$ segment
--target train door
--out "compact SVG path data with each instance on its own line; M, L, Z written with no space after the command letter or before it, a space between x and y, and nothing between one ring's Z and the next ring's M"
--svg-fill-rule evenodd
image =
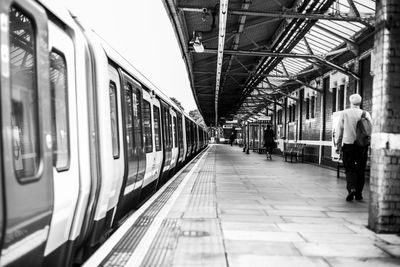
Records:
M123 104L123 108L124 141L125 164L124 181L122 187L122 198L119 204L119 213L121 217L137 205L139 199L140 191L143 182L145 169L145 157L143 147L144 146L142 133L141 105L142 101L141 86L129 76L123 72L121 72L123 81L123 91L121 95Z
M179 152L178 163L181 164L183 163L185 157L185 153L183 143L184 138L183 133L183 126L182 115L179 111L177 114L177 124L178 142L178 146Z
M46 246L44 256L46 256L45 264L61 266L65 261L64 257L66 252L71 228L73 222L79 191L78 146L77 130L76 109L75 71L74 46L72 39L58 26L50 21L49 26L50 71L51 107L51 115L53 142L53 185L54 195L53 214L51 222L49 235Z
M157 168L156 177L159 179L156 186L161 185L161 181L160 180L162 177L162 173L164 156L164 152L162 142L163 144L162 138L163 140L162 131L162 121L160 109L161 108L161 104L159 100L155 98L153 100L153 117L152 115L153 123L153 127L154 145L156 156L156 170Z
M189 121L186 117L185 120L185 125L186 141L186 148L187 146L186 158L189 158L191 154L191 142L190 125L190 119Z
M144 132L145 142L146 164L146 169L143 186L144 187L152 182L157 179L160 172L159 167L161 158L157 161L157 152L162 153L159 147L159 152L156 150L154 140L154 121L153 117L154 115L154 111L153 102L149 92L143 90L143 118Z
M162 132L163 154L163 164L160 182L159 185L160 186L165 183L168 177L168 171L170 167L172 152L171 141L170 125L170 121L169 106L165 103L163 101L159 101L161 102L161 114Z
M4 202L3 239L0 262L0 266L41 266L52 213L53 198L52 155L52 140L49 77L49 53L47 39L47 17L45 11L33 1L3 0L0 4L1 42L1 105L1 130L2 148L1 152L2 166L1 178L3 187L2 198Z
M171 137L172 135L171 142L171 158L170 169L171 171L174 170L177 163L178 157L178 137L177 135L178 133L176 129L177 121L177 115L175 111L171 107L170 111L171 127L170 125L171 133Z

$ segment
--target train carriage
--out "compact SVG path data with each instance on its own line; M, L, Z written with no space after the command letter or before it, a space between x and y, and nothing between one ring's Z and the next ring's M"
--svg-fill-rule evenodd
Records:
M65 10L48 1L6 0L0 2L0 16L2 25L1 50L1 95L1 170L0 226L1 266L71 266L86 259L138 205L140 201L160 187L202 147L197 127L194 121L120 55L95 34L83 26Z

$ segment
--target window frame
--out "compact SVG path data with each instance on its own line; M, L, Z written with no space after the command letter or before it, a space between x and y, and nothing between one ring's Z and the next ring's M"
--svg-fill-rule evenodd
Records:
M119 128L119 122L118 103L118 92L116 82L110 79L109 82L109 90L111 89L110 85L114 85L115 95L115 109L116 123L117 145L117 155L116 153L115 155L113 151L113 156L114 159L118 159L120 156L120 147ZM112 128L111 119L110 121L111 129L111 134L112 132ZM111 96L110 94L110 109L111 107ZM111 117L111 112L110 113L110 119ZM114 151L114 146L112 150ZM111 111L111 109L109 110ZM113 146L113 143L112 144Z
M65 166L61 167L59 167L55 166L56 162L56 159L54 159L54 144L58 143L53 141L52 153L53 151L53 166L57 171L58 172L68 171L70 169L71 159L70 128L69 119L69 111L68 90L68 68L67 61L63 52L53 47L50 53L55 53L59 55L64 60L65 64L65 79L66 83L65 92L65 96L66 118L66 126L67 130L68 146L68 158L67 162L68 162ZM51 92L53 90L50 82L50 88ZM51 101L51 105L53 105L53 101ZM51 56L49 60L50 62L51 60ZM48 63L51 64L51 62Z
M162 118L160 118L160 109L158 106L154 105L153 106L153 117L154 133L155 151L157 152L162 150L162 140L161 133L162 129L161 128L162 124L161 122ZM157 122L158 128L154 127L156 126L156 120L157 118ZM158 143L156 137L156 136L158 136Z
M153 142L153 135L152 130L153 126L152 119L152 114L151 103L145 99L143 99L143 109L142 113L143 121L143 127L144 125L143 131L145 139L144 148L145 146L145 153L151 153L154 151ZM149 132L149 139L147 136L146 125L146 121L145 117L147 113L148 117L148 120L149 124L148 128ZM148 148L148 141L150 145L150 148ZM148 106L148 109L146 109L146 106Z
M12 170L17 181L21 184L25 184L40 181L43 171L42 165L44 161L40 126L41 121L40 114L41 109L39 105L41 95L39 91L40 84L38 70L38 63L40 54L38 41L38 33L36 17L14 2L10 7L8 14L9 18L8 19L9 33L8 31L9 43L8 42L9 49L8 54L10 58L8 63L9 67L10 109L10 126L12 130L12 134L11 138L12 144L12 148L14 151L14 145L15 137L12 120L14 112L13 109L13 102L19 103L13 100L12 60L11 49L12 44L11 29L11 22L10 20L13 9L21 14L30 21L32 31L31 34L33 40L32 45L32 57L34 60L32 68L33 69L32 82L33 87L31 88L34 92L36 99L36 106L34 109L36 112L35 116L36 124L34 131L36 134L36 146L35 151L37 155L35 163L35 169L33 173L26 175L24 169L20 170L16 170L16 163L14 157L12 160ZM21 151L19 156L22 156L22 150L20 146Z

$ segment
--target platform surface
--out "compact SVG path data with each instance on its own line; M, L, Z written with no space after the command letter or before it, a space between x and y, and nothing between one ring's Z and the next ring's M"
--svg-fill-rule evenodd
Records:
M104 266L221 266L228 267L249 266L253 267L262 266L352 266L400 266L400 237L396 235L384 235L376 234L367 228L368 212L368 184L364 190L364 202L346 202L345 179L336 179L336 171L304 163L288 163L281 157L272 155L272 160L267 160L265 156L255 153L245 154L238 146L212 145L173 181L150 209L150 215L144 215L130 228L129 232L99 265Z

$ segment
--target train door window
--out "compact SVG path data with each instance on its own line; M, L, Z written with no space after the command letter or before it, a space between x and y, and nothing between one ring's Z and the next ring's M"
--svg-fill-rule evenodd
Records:
M143 100L143 119L144 129L145 145L145 149L146 153L149 153L153 151L152 136L151 114L151 107L149 102L145 100Z
M168 134L169 144L172 149L173 144L172 143L173 139L172 141L172 121L171 116L168 111L167 109L167 115L168 123L167 121L168 129Z
M187 145L189 145L191 141L190 140L190 130L189 126L190 128L189 120L188 120L185 118L186 137L186 141Z
M141 102L142 100L141 93L138 89L134 90L135 93L133 94L134 100L134 106L133 104L134 112L135 120L134 120L136 135L140 141L137 145L143 148L144 144L143 145L142 130L142 126L141 122L142 118L142 107Z
M178 147L178 142L177 138L178 140L177 136L178 134L177 127L177 119L174 115L173 120L174 136L175 147Z
M167 123L168 123L167 112L165 107L163 106L161 107L162 111L162 118L163 136L163 142L165 145L165 149L164 147L165 151L169 145L169 140L168 135L169 137Z
M69 136L68 113L68 107L67 94L68 90L67 83L67 69L65 57L60 53L56 51L52 51L50 54L50 78L52 121L53 151L53 166L59 171L69 170L70 152Z
M178 135L179 143L179 147L183 148L183 138L182 123L182 117L180 116L178 116L177 125L178 123Z
M111 125L112 145L113 155L114 159L119 158L119 138L118 121L118 117L117 96L117 92L116 85L114 81L110 81L109 87L110 103L110 114L111 122L110 120Z
M133 105L132 90L132 86L129 84L127 84L126 94L125 98L126 112L125 117L126 115L126 136L128 157L129 161L130 161L134 160L135 150L134 129L133 120L134 122L133 115Z
M155 144L156 151L160 151L161 149L161 137L160 118L160 111L158 107L157 106L153 106L153 114L154 126Z
M40 160L39 133L38 102L37 73L36 64L37 60L35 52L36 43L35 36L34 25L30 17L20 10L13 6L10 11L9 17L10 45L10 76L11 98L11 119L13 150L13 166L18 180L23 182L35 176L39 169Z

